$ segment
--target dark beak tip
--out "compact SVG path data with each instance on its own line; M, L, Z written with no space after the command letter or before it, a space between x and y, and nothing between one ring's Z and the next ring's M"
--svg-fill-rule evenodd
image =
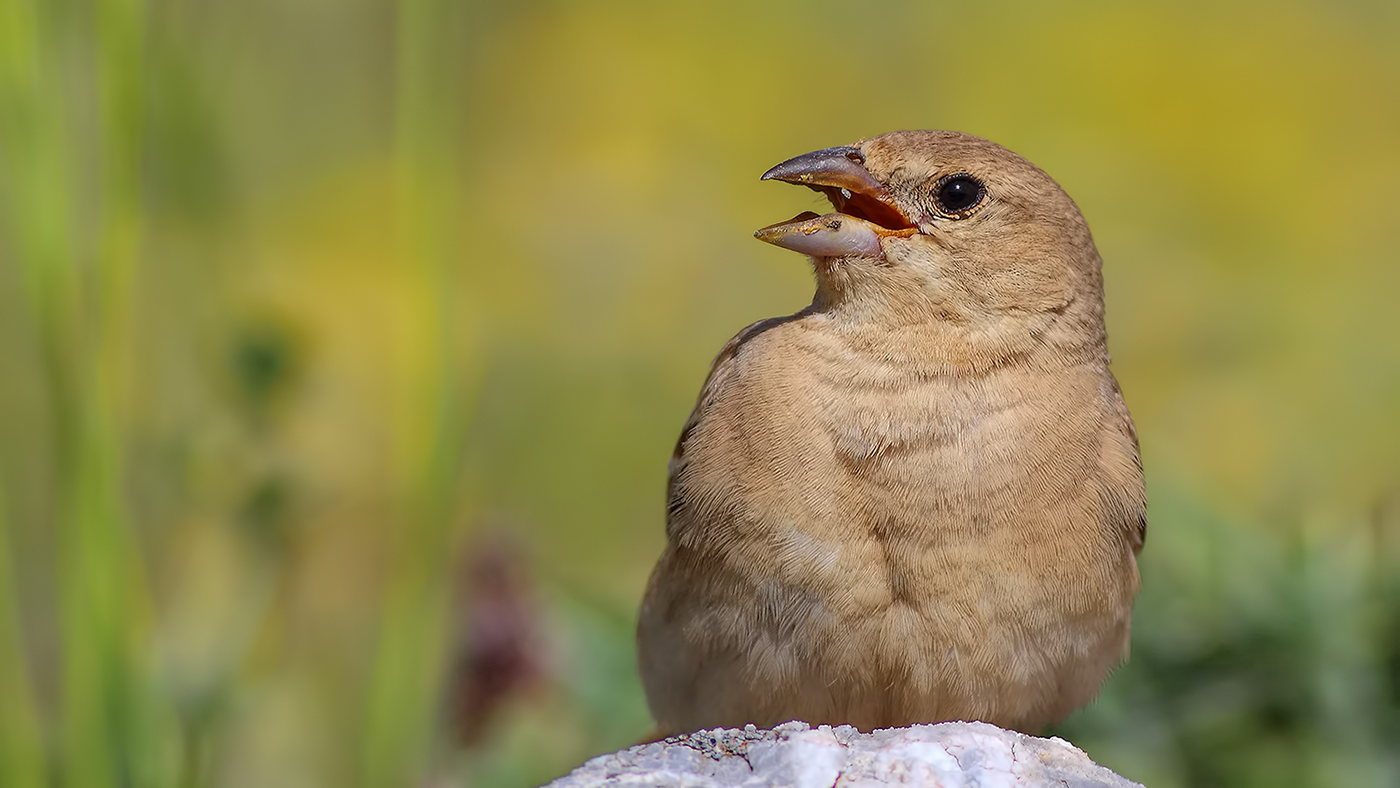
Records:
M804 157L795 157L771 167L761 176L760 180L765 181L776 180L788 182L798 182L805 180L802 176L811 169L811 165L807 163L809 160Z

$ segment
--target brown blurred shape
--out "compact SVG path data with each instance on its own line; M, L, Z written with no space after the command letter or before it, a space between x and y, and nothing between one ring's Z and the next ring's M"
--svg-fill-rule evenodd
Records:
M460 747L470 747L480 742L508 701L529 691L543 675L537 610L531 591L529 574L521 551L497 529L468 546L459 562L454 610L455 638L447 695L455 740Z

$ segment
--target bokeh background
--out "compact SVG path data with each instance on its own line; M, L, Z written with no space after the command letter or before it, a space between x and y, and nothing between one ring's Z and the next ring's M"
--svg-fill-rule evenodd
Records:
M650 727L631 652L635 607L663 537L665 462L715 351L744 324L805 306L813 286L802 258L752 240L751 230L817 204L816 194L757 180L766 167L795 154L898 128L956 128L1000 141L1046 168L1078 200L1105 261L1111 350L1141 436L1152 508L1131 662L1108 680L1100 700L1056 730L1121 773L1154 786L1400 784L1400 262L1395 232L1400 158L1400 6L1391 1L933 3L352 0L0 0L0 754L2 786L532 785L645 735Z

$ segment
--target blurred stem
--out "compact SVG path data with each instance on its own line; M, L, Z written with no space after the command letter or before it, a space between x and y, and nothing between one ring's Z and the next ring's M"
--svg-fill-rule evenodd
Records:
M451 225L459 205L455 190L454 122L446 110L457 105L452 96L451 2L444 0L401 0L398 7L396 122L396 228L400 290L396 313L394 388L394 461L397 517L363 744L362 782L367 786L395 786L416 782L424 767L430 743L442 660L451 487L456 474L455 439L459 434L451 346L454 288L448 259Z
M160 741L150 730L152 700L142 679L137 653L149 619L136 547L120 502L120 440L116 429L121 374L126 368L128 290L140 235L141 52L145 12L141 0L98 0L95 31L78 31L95 37L95 72L76 77L94 79L97 99L96 251L92 266L83 261L79 203L88 179L73 177L86 156L68 121L82 95L67 79L58 20L81 25L86 18L33 0L4 0L4 41L5 165L11 178L5 193L6 225L23 268L28 307L36 321L51 410L55 463L55 540L62 646L60 727L57 750L64 784L88 787L158 784Z
M10 534L4 498L0 495L0 698L5 699L0 705L0 785L22 788L37 788L46 784L43 738L30 691L31 682L25 653L23 634L15 594L13 564L10 553Z

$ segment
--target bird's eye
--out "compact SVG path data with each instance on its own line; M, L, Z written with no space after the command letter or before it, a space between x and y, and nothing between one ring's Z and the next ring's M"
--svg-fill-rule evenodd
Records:
M983 183L976 178L966 173L946 175L940 179L935 189L935 200L939 211L951 218L959 219L967 216L984 199L986 191Z

